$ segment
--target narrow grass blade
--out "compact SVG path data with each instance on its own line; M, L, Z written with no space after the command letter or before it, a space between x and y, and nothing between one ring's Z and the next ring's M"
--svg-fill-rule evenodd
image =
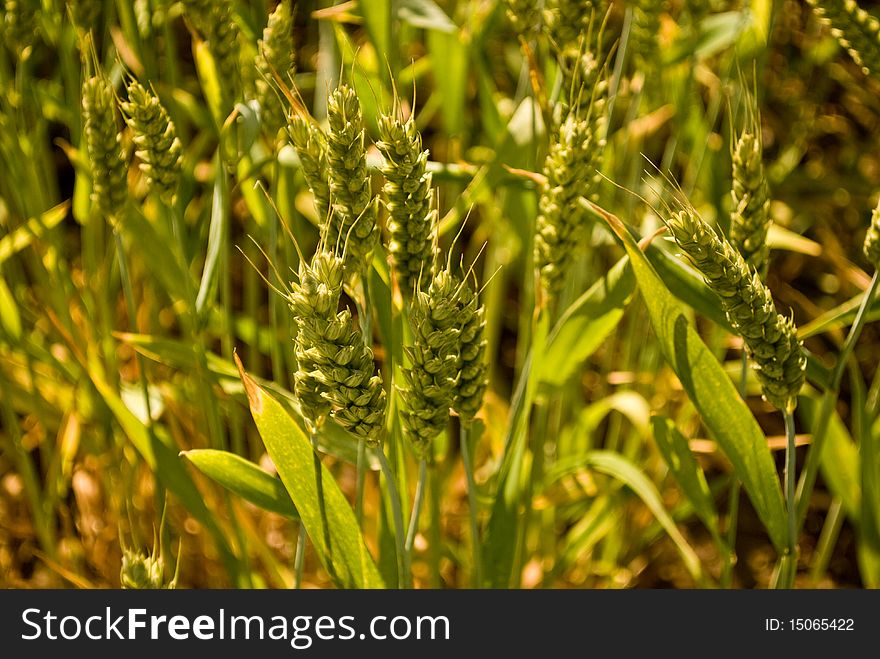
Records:
M115 333L118 339L130 345L142 355L163 365L185 371L195 369L197 364L197 357L191 345L182 341L147 335L127 333ZM318 436L320 450L344 461L355 464L357 457L356 443L351 441L351 435L336 424L326 424ZM206 356L207 360L208 374L227 394L244 397L245 392L235 364L209 351ZM273 382L254 377L255 381L262 387L277 397L303 430L304 426L298 404L292 392ZM367 450L368 468L374 471L379 470L378 458L373 450Z
M400 19L416 27L448 33L454 32L457 27L443 10L432 0L398 0L398 15Z
M0 276L0 335L4 334L15 343L21 339L22 333L21 317L16 303L14 298L1 273Z
M718 514L705 475L691 452L688 441L678 430L670 419L662 416L654 416L652 420L654 438L664 460L696 513L716 539L720 538Z
M468 45L458 34L432 30L427 33L427 43L430 56L435 63L434 72L437 85L440 95L443 118L446 131L451 137L460 135L464 129L464 120L468 114L465 109L469 63Z
M277 513L292 519L299 519L299 515L281 481L268 473L255 464L230 452L211 449L188 450L182 453L197 469L222 486L258 507L268 511Z
M43 213L38 217L29 219L26 223L0 239L0 264L32 243L33 240L39 238L46 231L56 226L65 218L70 202L64 202Z
M320 468L324 500L321 506L312 445L307 437L279 403L264 391L246 372L236 356L236 360L248 398L252 415L269 454L275 464L284 485L299 512L317 554L336 585L343 588L383 588L384 584L377 568L365 545L351 508L329 471L322 464Z
M228 187L225 170L218 156L215 162L215 178L206 259L196 301L196 312L201 319L213 302L216 293L219 277L219 272L228 232L228 216L229 210Z

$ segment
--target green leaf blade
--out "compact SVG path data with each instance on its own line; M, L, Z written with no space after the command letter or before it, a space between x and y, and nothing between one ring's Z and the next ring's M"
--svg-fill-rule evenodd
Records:
M197 469L220 485L260 508L293 519L299 519L299 515L281 481L246 459L226 451L210 449L196 449L182 453Z
M336 585L342 588L384 588L385 584L365 544L351 507L328 470L317 460L311 444L301 429L280 404L265 392L246 372L236 356L242 381L245 387L252 415L269 454L272 459L310 537L316 552ZM320 489L317 481L319 472L321 480Z

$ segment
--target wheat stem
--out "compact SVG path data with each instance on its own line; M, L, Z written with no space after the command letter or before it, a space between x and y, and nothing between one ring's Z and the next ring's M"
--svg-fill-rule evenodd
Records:
M427 460L423 459L419 461L419 472L418 477L409 524L405 541L405 549L411 560L415 537L418 531L419 520L423 502L427 478Z
M786 506L787 512L788 541L787 558L782 568L781 588L793 588L797 567L797 510L795 494L796 468L795 424L793 413L790 409L783 412L786 434L786 442L784 476Z
M390 499L395 527L395 535L397 547L398 584L400 588L411 588L411 572L407 555L405 549L404 524L400 497L394 476L383 450L380 448L377 453L382 471L385 478Z
M307 539L307 534L305 526L301 520L299 527L297 543L294 560L294 588L298 589L302 588L304 562L304 558Z
M461 422L460 427L460 438L462 459L467 483L467 489L473 561L472 573L473 577L473 586L480 589L483 585L482 574L482 563L478 519L478 511L473 464L471 459L469 443L470 423Z

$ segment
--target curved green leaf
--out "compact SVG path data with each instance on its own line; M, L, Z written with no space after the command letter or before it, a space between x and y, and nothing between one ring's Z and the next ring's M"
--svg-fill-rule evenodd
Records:
M583 468L587 468L611 476L631 489L645 504L675 544L687 569L694 579L699 582L703 580L702 567L700 561L693 549L678 529L673 519L663 505L660 495L653 483L631 462L623 456L612 451L598 450L587 453L576 461L561 465L553 471L554 478L558 478Z
M210 449L197 449L180 453L185 457L201 472L222 486L260 508L294 519L299 519L299 515L281 481L246 459L226 451Z
M666 463L684 494L693 506L696 513L714 536L720 538L718 515L713 502L713 498L704 474L690 449L688 441L678 430L671 420L662 416L654 416L652 420L653 434L658 447Z
M272 459L310 537L317 554L336 585L343 588L384 588L384 583L372 558L365 545L352 509L330 473L318 459L307 437L290 415L247 374L236 354L236 360L248 399L252 415L268 452Z
M219 279L221 257L225 249L228 238L229 210L229 194L225 168L218 153L215 163L216 168L206 257L196 302L196 311L202 321L213 303Z
M0 275L0 331L4 331L11 340L16 342L20 340L22 335L22 328L21 319L15 299L7 285L1 273Z
M681 306L662 281L622 222L614 216L604 212L602 216L623 243L630 260L662 352L698 411L703 422L728 458L777 550L783 551L787 544L786 514L778 475L763 433L729 377L698 335Z
M613 268L570 306L560 318L547 340L547 345L538 376L539 382L552 386L560 386L576 373L581 365L603 342L618 324L635 288L635 281L627 257L623 257Z

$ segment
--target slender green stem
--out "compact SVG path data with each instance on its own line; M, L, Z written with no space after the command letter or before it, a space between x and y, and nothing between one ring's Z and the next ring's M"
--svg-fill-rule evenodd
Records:
M788 569L784 571L780 585L784 588L793 588L797 567L797 510L795 494L796 449L795 442L795 424L792 410L786 410L784 416L786 435L786 445L784 478L789 540L788 553Z
M473 559L473 586L480 589L483 585L482 578L482 563L480 545L476 491L476 486L469 445L470 423L462 422L460 426L460 438L462 459L467 482L467 491L469 507L469 513Z
M738 522L738 513L741 485L739 479L733 474L730 486L729 495L726 535L726 546L724 549L724 559L720 581L721 587L727 589L731 587L733 582L733 570L736 560L736 541Z
M841 499L836 497L832 502L818 540L814 558L810 573L810 580L814 585L818 583L827 570L830 561L846 516Z
M294 588L299 590L302 586L305 549L307 539L307 532L304 524L300 521L297 543L294 560Z
M444 584L440 570L440 562L442 550L441 500L442 496L441 485L441 476L435 464L432 463L429 470L429 487L431 496L429 501L430 519L428 551L430 582L430 586L435 589L439 588Z
M129 327L134 333L138 331L136 319L137 313L134 296L126 260L123 243L120 233L114 229L114 236L121 279L129 320ZM135 357L139 373L139 378L147 421L146 425L151 434L153 422L148 383L145 368L145 363L141 354L136 351Z
M363 527L364 509L364 496L366 469L366 441L362 438L358 440L356 470L355 516L359 527Z
M736 541L738 522L738 513L741 483L736 474L732 474L729 493L729 497L726 533L726 546L723 550L724 554L720 582L721 587L727 589L732 586L733 578L733 570L736 560ZM745 400L747 396L748 358L744 350L741 357L741 370L739 388L741 397Z
M824 392L819 409L812 427L812 441L797 489L797 519L798 525L802 524L806 514L810 497L818 473L820 461L828 426L836 405L839 389L846 364L867 319L867 313L880 285L880 274L876 270L862 300L856 316L839 355L828 389Z
M191 335L195 345L196 359L196 377L199 394L208 426L208 434L215 448L224 448L225 443L222 438L222 425L216 403L205 380L205 376L207 372L207 361L206 350L203 338L196 315L196 304L197 294L192 282L186 256L183 222L177 209L173 206L166 206L171 217L172 229L177 243L178 259L184 275L184 287L186 298L187 312L182 319L185 326Z
M427 460L422 459L419 464L419 474L409 523L405 543L405 551L410 556L410 565L412 561L412 553L415 537L418 531L419 520L423 501L427 477Z
M309 433L310 439L313 449L313 459L315 474L317 494L322 526L322 533L327 555L332 557L332 546L327 517L325 500L323 488L323 472L322 465L318 448L318 438L316 429L309 424ZM332 560L327 563L328 569L332 570L333 561Z
M360 295L355 295L355 302L364 343L366 347L372 350L372 323L369 293L369 269L360 276L361 284ZM366 444L364 439L360 439L358 443L356 482L355 512L358 525L362 527L363 521L364 492L366 473Z
M401 503L395 480L383 450L378 450L377 453L390 497L395 526L395 531L397 546L397 556L399 584L401 588L411 587L411 578L409 562L405 549L404 526Z

